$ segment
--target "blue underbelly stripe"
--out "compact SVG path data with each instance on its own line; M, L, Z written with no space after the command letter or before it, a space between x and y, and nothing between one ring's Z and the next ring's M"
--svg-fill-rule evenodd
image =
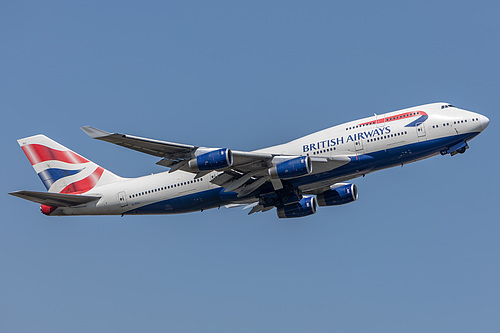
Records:
M233 192L223 192L224 189L219 187L214 189L199 192L179 197L171 198L153 203L127 211L123 214L171 214L193 212L212 208L223 205L236 199L237 193Z
M324 180L330 178L336 178L362 173L363 171L370 172L383 169L390 167L408 163L426 157L431 156L452 145L464 140L468 140L478 135L478 133L467 133L453 136L423 141L360 155L352 158L350 163L336 169L319 174L310 175L290 180L294 186L299 186Z
M386 168L397 165L408 163L438 153L445 148L458 142L471 139L479 133L468 133L454 136L423 141L360 155L353 157L350 163L336 169L319 174L315 174L289 180L292 185L297 186L323 181L327 179L344 177L361 173L366 170L366 173ZM236 192L225 192L223 188L216 188L179 197L163 200L127 211L123 214L172 214L198 211L224 205L238 200ZM261 189L260 193L265 193L274 191L270 183L266 183Z

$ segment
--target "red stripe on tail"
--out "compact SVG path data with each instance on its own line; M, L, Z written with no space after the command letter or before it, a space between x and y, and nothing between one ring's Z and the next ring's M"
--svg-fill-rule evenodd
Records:
M73 164L85 163L89 162L88 160L75 153L71 151L62 151L46 147L42 145L36 144L32 144L21 147L32 165L51 160L61 161L66 163Z
M94 188L97 183L101 177L104 171L103 167L98 167L92 174L85 178L79 181L73 183L65 187L60 193L64 193L79 194L84 193Z

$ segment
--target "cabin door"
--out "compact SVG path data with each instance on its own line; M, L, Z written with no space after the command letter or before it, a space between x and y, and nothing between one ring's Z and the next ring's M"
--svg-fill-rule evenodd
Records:
M416 125L417 136L420 142L421 141L426 139L426 137L425 127L424 123L420 123Z
M360 139L356 141L355 142L355 151L358 152L363 150L363 144L361 139Z
M120 204L121 207L124 207L128 205L127 201L126 194L125 192L119 192L118 195L118 200Z

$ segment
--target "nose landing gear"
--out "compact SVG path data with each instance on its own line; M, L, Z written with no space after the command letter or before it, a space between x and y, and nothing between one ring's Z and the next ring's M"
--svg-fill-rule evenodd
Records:
M454 145L447 149L441 151L441 155L444 155L449 154L452 156L456 155L458 153L463 154L469 147L465 140Z

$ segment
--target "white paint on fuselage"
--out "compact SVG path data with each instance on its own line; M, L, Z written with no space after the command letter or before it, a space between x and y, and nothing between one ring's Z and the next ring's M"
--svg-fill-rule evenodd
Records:
M329 157L337 155L358 155L381 151L391 148L404 146L425 140L429 140L463 134L481 132L484 128L481 118L488 120L479 114L459 109L451 106L447 103L433 103L414 107L365 118L328 128L283 144L257 150L255 152L297 156L304 155L323 157ZM196 180L193 173L177 171L171 173L167 172L160 173L131 179L124 179L118 182L94 188L86 195L99 195L103 197L96 203L92 203L84 206L68 208L58 208L52 215L117 215L158 202L220 187L209 182L220 172L212 172ZM404 127L418 118L417 116L393 120L382 124L376 124L360 125L410 112L423 111L429 116L422 125L424 133L417 133L417 127ZM363 138L348 141L348 137L363 132L375 130L380 131L385 128L389 128L375 140ZM326 142L343 137L343 142L333 145L323 144L320 148L317 143ZM119 202L119 192L124 192L125 202ZM356 147L356 141L360 141L360 146ZM315 144L315 150L311 149L311 144ZM321 183L329 182L323 179ZM352 175L351 179L358 175Z
M426 112L429 117L423 124L425 128L425 140L466 133L482 131L480 121L472 121L472 119L479 119L479 114L459 109L455 107L441 108L449 103L434 103L426 105L414 107L356 120L319 131L284 144L258 150L255 152L295 155L308 155L303 151L303 147L315 143L326 141L333 138L347 137L362 132L374 129L380 129L384 127L390 127L390 134L406 132L406 134L387 138L387 133L385 139L368 142L366 139L361 139L363 148L357 151L354 140L348 142L345 138L343 144L329 147L322 147L314 151L322 151L313 155L311 150L309 156L325 156L363 154L386 149L388 145L397 146L419 142L416 127L404 127L409 123L417 119L418 117L398 119L384 124L376 124L364 126L358 124L373 122L381 118L390 118L403 113L421 111ZM447 128L440 126L446 123L454 124ZM433 125L440 125L434 130L429 131ZM467 122L456 124L456 122L462 120ZM457 128L457 132L450 129ZM337 148L329 151L328 148Z

